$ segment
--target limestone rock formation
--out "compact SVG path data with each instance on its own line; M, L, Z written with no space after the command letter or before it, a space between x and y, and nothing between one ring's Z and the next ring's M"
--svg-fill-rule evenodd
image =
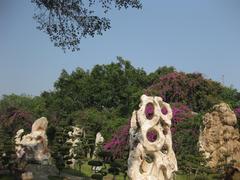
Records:
M77 126L72 126L72 131L70 131L68 132L69 138L66 142L71 144L71 147L69 151L69 156L73 158L67 160L71 162L70 167L73 168L74 168L74 167L76 163L76 158L75 160L76 154L74 151L75 148L80 141L80 138L85 136L85 132L84 132L83 128L75 127Z
M96 156L96 154L99 148L99 145L103 144L104 140L104 138L99 131L96 135L95 143L95 147L92 159L94 159Z
M99 131L96 135L95 144L96 147L98 144L102 144L104 142L104 138L101 134Z
M173 172L177 171L177 163L176 159L175 154L172 148L172 138L170 129L171 125L172 111L170 105L164 102L161 97L150 97L142 94L141 98L140 109L133 112L131 120L131 126L129 131L130 135L130 150L128 162L128 176L133 180L168 180L173 178Z
M24 131L25 130L21 129L16 133L15 140L16 148L15 146L17 156L19 159L23 159L27 161L35 161L43 164L49 162L50 155L48 147L48 141L46 133L48 123L47 118L43 117L38 119L33 123L31 133L26 135L23 135Z
M239 166L240 158L240 139L239 130L235 126L237 123L237 119L234 113L227 104L223 103L219 104L214 106L212 111L210 113L206 113L203 118L203 122L204 128L201 132L199 138L199 149L204 155L207 160L208 167L214 168L223 163L228 163L232 160L237 161L234 166L240 171L240 164Z

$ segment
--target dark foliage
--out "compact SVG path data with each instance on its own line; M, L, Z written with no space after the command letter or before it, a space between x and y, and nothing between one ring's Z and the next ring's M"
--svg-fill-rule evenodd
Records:
M11 137L15 136L15 135L18 130L23 128L24 129L28 132L30 132L32 124L34 119L33 118L32 113L28 112L27 111L12 107L6 109L6 111L1 114L0 117L0 123L5 129L6 127L7 132Z
M110 19L97 15L96 11L97 6L102 8L106 14L113 4L118 9L131 7L138 9L142 7L140 1L141 0L115 0L117 1L109 0L90 0L86 1L82 0L30 0L35 5L37 10L34 17L38 24L38 29L48 34L52 42L54 42L54 45L63 49L64 50L69 49L73 51L79 50L79 46L81 39L89 36L92 37L96 35L102 35L103 31L105 31L110 28Z

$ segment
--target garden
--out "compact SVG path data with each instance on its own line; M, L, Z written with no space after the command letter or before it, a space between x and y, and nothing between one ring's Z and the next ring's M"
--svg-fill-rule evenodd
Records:
M117 180L128 179L127 171L128 167L130 119L133 111L138 109L141 95L156 96L162 97L165 102L170 103L173 115L171 122L172 145L177 159L178 169L174 176L176 180L191 179L219 179L228 177L233 166L232 162L225 161L217 167L212 169L207 166L207 160L199 150L199 139L200 131L204 127L203 116L212 110L214 105L224 102L233 110L238 120L235 129L240 127L240 94L238 90L231 87L227 87L220 83L206 78L201 73L186 73L178 71L173 67L159 67L156 71L148 73L143 68L136 68L128 61L118 57L116 62L103 65L95 65L91 70L85 71L81 67L69 73L64 69L54 84L54 90L42 92L39 96L18 95L14 94L4 95L0 101L0 165L1 179L10 179L19 178L21 173L26 172L26 167L35 162L22 162L15 155L14 137L19 129L24 129L26 134L30 132L33 122L40 117L47 117L48 125L46 132L51 158L51 164L57 171L55 175L48 175L49 179L55 180L60 179L112 179ZM83 132L73 137L79 140L73 148L68 142L69 132L73 132L74 127L80 128ZM96 135L100 132L104 139L102 143L95 144ZM74 155L68 153L72 147Z

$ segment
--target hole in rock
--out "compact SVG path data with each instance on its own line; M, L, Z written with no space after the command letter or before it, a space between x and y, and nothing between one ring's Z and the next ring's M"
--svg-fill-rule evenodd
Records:
M168 128L167 127L163 127L163 134L166 135L167 135L168 131Z
M145 115L147 119L151 120L153 118L154 114L154 105L152 103L148 103L145 108Z
M152 129L150 129L147 133L147 137L148 141L153 142L155 142L157 140L158 136L158 132L156 130Z
M153 154L146 154L145 157L146 162L148 163L152 163L153 162L155 158Z
M161 106L161 111L163 115L164 115L168 114L168 110L167 109L164 105L162 108Z
M164 144L161 149L161 151L163 154L167 154L168 152L168 145L166 144Z

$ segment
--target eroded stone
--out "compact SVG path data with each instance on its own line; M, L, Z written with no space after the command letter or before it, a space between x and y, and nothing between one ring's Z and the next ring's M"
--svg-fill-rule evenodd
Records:
M159 97L153 97L142 95L141 98L140 109L133 112L131 120L131 127L129 131L130 135L130 150L128 162L128 175L130 179L135 180L168 180L173 178L173 174L177 169L177 163L176 158L174 152L172 148L172 140L170 128L171 126L172 111L170 105L166 103Z
M201 132L199 138L199 149L207 160L207 165L211 167L211 168L215 168L219 165L223 164L228 163L232 160L236 161L234 167L240 170L240 164L239 166L240 158L240 139L239 130L235 126L237 122L237 119L234 113L226 103L221 103L214 106L212 112L206 113L203 118L203 122L204 128Z

